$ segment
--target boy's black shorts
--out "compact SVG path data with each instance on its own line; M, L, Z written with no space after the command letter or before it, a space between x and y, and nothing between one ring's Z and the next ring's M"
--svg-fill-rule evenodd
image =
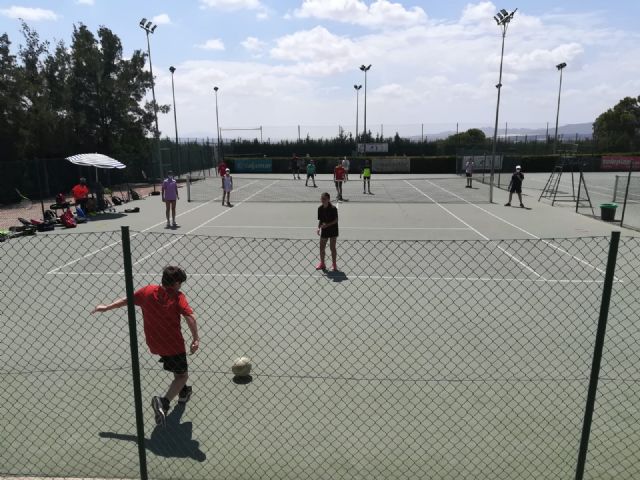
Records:
M186 353L176 355L172 356L161 356L159 362L163 363L164 369L173 373L178 374L183 374L188 372L188 364L187 360Z

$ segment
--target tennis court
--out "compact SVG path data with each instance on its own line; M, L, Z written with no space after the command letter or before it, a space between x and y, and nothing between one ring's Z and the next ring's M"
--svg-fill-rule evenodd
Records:
M373 179L374 198L363 194L355 178L345 184L345 202L339 203L338 273L314 271L317 260L316 211L320 193L333 187L326 178L315 189L282 177L256 178L238 176L230 208L219 205L219 178L204 179L199 201L179 203L178 229L166 229L161 201L153 196L139 202L141 213L85 225L74 235L57 232L0 244L2 271L15 272L0 303L6 330L0 354L4 382L2 422L11 427L0 452L0 474L131 478L139 476L126 309L91 317L90 308L124 295L123 260L120 225L130 225L134 286L157 282L165 264L183 265L189 277L183 288L198 317L203 350L189 358L194 397L186 407L173 409L166 430L155 427L148 400L165 389L169 379L144 344L140 317L138 331L148 467L151 478L569 478L575 469L612 225L539 203L536 195L525 197L526 209L504 207L506 193L496 189L494 205L488 202L488 186L464 189L464 179L452 177ZM636 232L623 230L587 470L591 478L638 477L638 348L640 244ZM254 361L253 382L245 386L233 384L229 367L234 358L246 354Z

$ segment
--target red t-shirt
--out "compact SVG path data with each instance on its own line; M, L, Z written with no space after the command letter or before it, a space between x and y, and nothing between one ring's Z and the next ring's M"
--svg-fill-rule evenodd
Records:
M339 181L344 180L346 171L345 168L340 165L339 165L335 167L334 172L334 176L336 181Z
M225 175L227 166L226 163L223 162L219 164L218 169L219 174L221 177Z
M78 184L72 188L72 196L73 196L75 200L82 200L87 198L89 193L89 189L86 185Z
M194 313L189 305L184 294L158 285L149 285L136 291L134 295L134 304L142 308L145 339L151 353L163 356L169 356L178 355L186 352L184 341L181 330L181 315L190 315Z

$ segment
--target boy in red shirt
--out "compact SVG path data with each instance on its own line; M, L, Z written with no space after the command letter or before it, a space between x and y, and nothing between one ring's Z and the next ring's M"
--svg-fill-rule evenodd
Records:
M168 266L163 270L162 285L148 285L137 290L134 295L134 303L142 309L145 339L151 353L160 356L160 362L164 364L164 369L173 373L174 377L165 396L154 396L151 403L154 410L156 425L165 426L171 400L178 396L178 403L187 403L191 396L192 390L187 384L188 376L188 366L184 341L181 330L180 320L183 315L192 334L192 341L189 352L194 353L199 349L199 339L196 320L184 294L180 290L182 284L186 279L186 273L180 267ZM127 298L122 298L108 305L98 305L91 313L104 312L127 305Z
M338 164L334 169L334 181L336 186L337 192L337 201L343 201L342 194L342 190L343 182L345 181L346 171L342 164L340 160L338 160Z
M80 178L79 184L74 186L71 191L76 206L80 206L85 213L87 212L87 205L89 193L89 189L86 184L86 178Z

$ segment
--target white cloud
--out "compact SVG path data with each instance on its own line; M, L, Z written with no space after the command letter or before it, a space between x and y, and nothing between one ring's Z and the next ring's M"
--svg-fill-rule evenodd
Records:
M22 19L26 21L47 21L51 20L55 22L60 16L53 11L39 8L34 8L18 6L12 6L5 9L0 9L0 15L2 15L14 19Z
M156 24L159 25L167 24L171 24L171 20L168 14L164 13L151 17L151 21Z
M213 104L212 85L219 85L221 123L225 128L265 125L264 138L295 137L300 122L303 137L310 125L333 125L325 135L335 135L338 124L353 132L355 121L354 83L364 83L364 77L358 66L363 63L374 65L368 75L368 123L374 132L383 122L385 134L391 134L397 129L390 124L418 125L413 134L420 133L420 124L425 122L425 133L453 129L460 121L460 130L493 125L501 41L500 32L492 18L496 10L493 3L482 0L469 4L451 19L426 21L401 28L347 31L342 27L339 34L327 24L274 37L246 37L240 45L254 56L252 61L194 61L176 65L180 72L179 114L185 135L215 135L215 127L209 132L205 126L211 124L210 110L201 107ZM640 66L632 60L640 55L636 32L622 29L614 30L602 16L570 13L535 16L519 10L510 26L506 40L500 123L508 122L510 129L524 124L541 126L554 121L557 102L558 73L554 65L563 61L568 63L563 79L562 123L588 122L626 95L635 96L640 89ZM158 76L159 98L171 98L170 76L163 70ZM172 117L163 115L161 126L167 132L173 128ZM221 41L214 39L210 45L225 48ZM357 8L365 2L353 0L349 4ZM374 2L367 0L365 18ZM274 125L287 125L276 132ZM334 0L326 0L329 6L336 4ZM265 53L262 61L256 55Z
M376 28L395 28L427 23L427 16L424 10L418 6L407 10L402 4L392 2L388 0L375 0L368 6L363 0L304 0L302 6L294 11L293 15L300 18L315 18L359 25Z
M262 41L255 37L250 36L240 43L247 50L251 52L258 52L262 50L266 45L266 43Z
M224 42L220 39L209 39L203 44L195 45L199 48L207 50L225 50Z
M254 10L265 9L260 0L200 0L201 8L207 8L229 10Z
M76 0L76 3L82 5L87 5L92 6L95 4L95 0Z

